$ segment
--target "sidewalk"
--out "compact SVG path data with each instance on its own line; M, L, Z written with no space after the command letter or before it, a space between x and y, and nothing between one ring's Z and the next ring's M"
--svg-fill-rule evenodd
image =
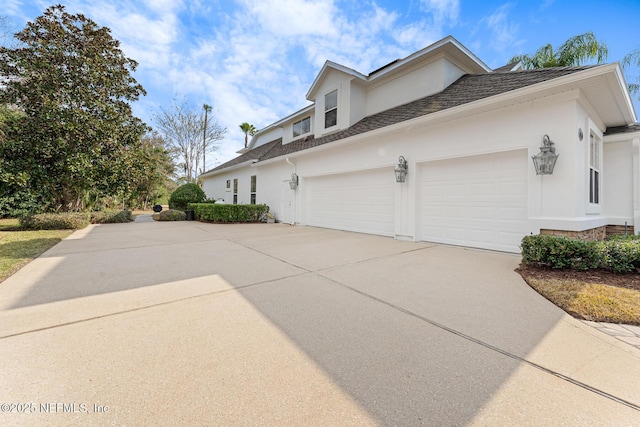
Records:
M584 323L608 335L616 338L626 343L635 347L640 350L640 326L630 325L616 324L601 322L583 321Z

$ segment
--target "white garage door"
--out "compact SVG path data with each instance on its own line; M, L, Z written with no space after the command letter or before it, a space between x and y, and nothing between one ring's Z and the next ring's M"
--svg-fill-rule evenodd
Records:
M525 150L507 152L430 162L422 164L418 194L420 198L418 205L418 233L421 240L512 252L520 252L519 245L523 236L527 234L527 154Z
M393 169L387 168L354 173L325 176L304 179L305 209L308 225L380 235L394 236L395 186L395 181Z

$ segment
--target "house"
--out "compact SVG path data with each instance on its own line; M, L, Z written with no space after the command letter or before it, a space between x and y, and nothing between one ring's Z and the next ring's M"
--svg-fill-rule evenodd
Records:
M619 63L605 65L525 70L516 64L492 70L453 37L447 37L405 58L393 62L367 75L327 60L306 95L311 104L259 131L238 157L202 174L203 188L209 198L223 199L227 203L266 203L280 222L375 234L414 241L426 241L512 252L518 252L523 235L549 233L593 238L602 237L608 230L640 232L640 129ZM553 142L556 162L551 174L538 174L532 156L539 156L544 142ZM397 182L394 171L404 159L408 168L404 182Z

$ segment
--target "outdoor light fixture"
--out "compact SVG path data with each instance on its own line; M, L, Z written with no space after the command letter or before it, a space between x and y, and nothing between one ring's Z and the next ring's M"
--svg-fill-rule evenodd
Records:
M396 178L396 182L401 183L405 182L408 171L408 164L406 160L403 156L400 156L399 159L398 163L394 169Z
M292 173L291 176L291 181L289 182L291 190L295 190L298 186L298 177L296 173Z
M543 144L540 148L540 152L536 155L532 157L536 172L537 175L549 175L553 174L554 167L557 159L559 155L555 154L554 143L550 139L548 135L544 135L543 140Z

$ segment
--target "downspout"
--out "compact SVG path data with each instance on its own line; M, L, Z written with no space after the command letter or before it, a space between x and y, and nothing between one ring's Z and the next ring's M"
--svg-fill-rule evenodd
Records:
M296 212L297 198L296 190L291 190L294 191L293 210L293 216L290 225L295 225ZM296 173L296 164L291 161L287 156L285 159L286 163L287 163L293 167L293 173Z
M633 212L634 230L634 234L640 234L640 137L636 137L632 139L633 155L633 167L632 171L633 181Z

